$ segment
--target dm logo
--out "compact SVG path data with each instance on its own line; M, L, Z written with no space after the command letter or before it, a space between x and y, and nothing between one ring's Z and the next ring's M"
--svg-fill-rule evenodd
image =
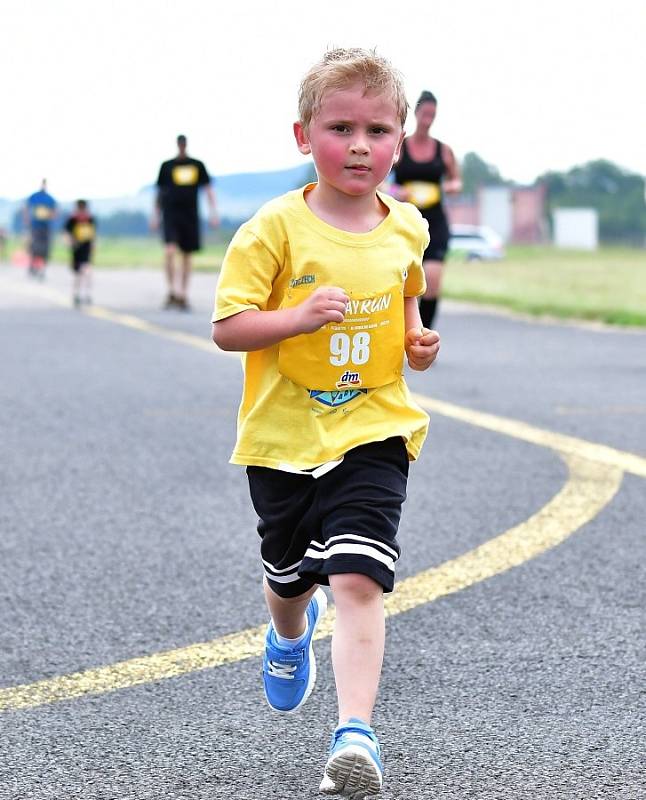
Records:
M336 389L357 388L361 387L361 383L360 373L357 372L345 371L336 384Z

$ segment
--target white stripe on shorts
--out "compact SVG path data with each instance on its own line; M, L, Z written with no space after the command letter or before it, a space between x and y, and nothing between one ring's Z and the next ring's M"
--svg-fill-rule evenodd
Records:
M384 564L390 571L394 572L394 560L383 553L374 546L355 544L348 542L341 542L328 547L320 552L310 547L306 552L304 556L316 560L324 560L338 554L365 555Z
M280 569L276 568L269 562L262 559L262 562L265 568L264 571L267 578L276 583L290 583L299 580L298 570L302 562L302 560L285 568Z
M274 574L280 574L293 572L298 570L302 562L303 561L296 562L296 563L285 568L280 569L276 568L269 562L262 559L264 566Z
M297 573L285 576L275 575L269 571L265 570L265 574L268 579L275 583L279 583L284 584L293 582L297 581L301 578Z
M354 541L363 542L370 545L379 547L391 554L394 560L397 560L399 556L396 550L392 548L388 545L380 541L367 537L362 536L355 534L339 534L329 538L325 544L314 541L310 542L310 547L319 548L323 551L332 542L349 539Z

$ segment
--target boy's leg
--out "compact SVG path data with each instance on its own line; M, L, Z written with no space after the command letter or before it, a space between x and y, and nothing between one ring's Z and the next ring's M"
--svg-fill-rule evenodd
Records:
M279 636L288 639L296 639L301 637L305 634L307 625L306 616L306 610L312 597L316 590L316 586L296 597L285 598L281 597L273 591L265 578L263 583L266 601L275 629Z
M351 573L330 576L330 583L335 601L337 614L332 646L332 656L339 706L339 724L333 733L330 753L319 790L324 793L360 799L379 792L382 785L383 768L378 740L370 724L382 667L385 632L382 586L368 576Z
M79 306L81 302L81 274L79 269L74 268L73 277L73 301L76 306Z
M326 611L327 599L324 591L316 588L318 580L304 579L297 573L305 552L320 528L316 496L317 486L312 476L292 474L259 466L247 466L247 473L252 502L259 518L258 532L262 540L261 546L266 601L272 619L267 630L263 663L263 675L265 694L270 706L279 712L288 713L299 709L311 693L316 677L316 669L312 641L316 626Z
M311 693L316 679L316 664L312 645L312 641L317 625L327 609L327 600L323 591L314 587L308 588L305 592L294 597L280 597L265 579L265 595L272 618L266 634L263 664L263 680L266 699L273 709L282 713L291 713L298 710L306 701Z
M85 262L81 267L81 283L83 294L83 300L87 303L91 303L92 285L92 277L91 266L89 262Z
M334 598L337 613L332 645L332 659L338 697L339 725L353 718L357 718L369 725L377 693L384 655L385 625L382 587L370 577L359 574L330 575L330 585Z

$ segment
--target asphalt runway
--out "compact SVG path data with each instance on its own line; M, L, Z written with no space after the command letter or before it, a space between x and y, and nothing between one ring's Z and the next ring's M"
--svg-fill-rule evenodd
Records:
M162 312L162 274L142 271L97 272L96 308L82 313L69 308L69 273L54 266L43 285L32 283L16 268L0 269L0 620L0 799L5 800L315 799L336 711L327 637L315 644L320 673L315 691L300 715L277 717L264 705L255 635L267 623L260 584L257 537L243 469L228 465L241 383L240 363L209 344L214 276L197 274L193 284L194 313ZM430 798L441 800L639 800L646 797L645 747L644 544L646 529L646 332L535 322L445 302L438 323L443 342L439 360L429 373L409 375L409 385L431 409L431 431L422 456L413 467L400 535L403 552L387 625L387 653L375 719L386 766L383 800Z

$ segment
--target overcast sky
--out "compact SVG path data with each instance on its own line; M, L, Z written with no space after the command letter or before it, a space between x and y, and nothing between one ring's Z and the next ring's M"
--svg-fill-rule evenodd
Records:
M382 2L242 0L224 8L211 0L114 0L21 0L0 0L2 15L0 70L4 89L0 155L0 197L21 197L36 189L41 177L47 176L52 193L61 199L126 195L155 180L160 160L174 156L176 133L187 133L190 153L204 161L212 174L281 169L302 163L291 134L300 77L328 46L374 46L403 72L411 104L422 89L431 89L440 100L433 134L452 146L459 158L473 150L498 167L505 177L528 182L547 169L564 169L601 156L646 175L646 0L615 0L612 4L575 0L471 0Z

